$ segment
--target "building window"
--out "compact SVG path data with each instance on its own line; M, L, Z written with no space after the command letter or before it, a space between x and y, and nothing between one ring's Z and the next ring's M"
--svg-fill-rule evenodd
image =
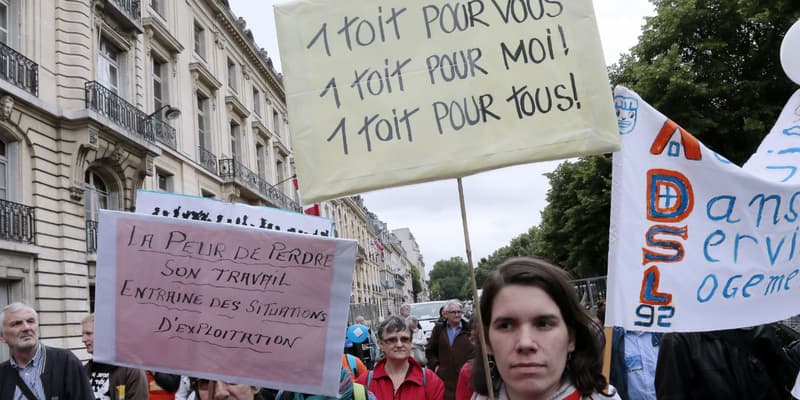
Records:
M276 174L277 172L276 181L276 185L279 184L283 185L282 184L284 181L284 165L283 160L277 160L276 165Z
M9 5L7 0L0 0L0 41L5 44L8 44L9 40L9 18L10 14Z
M206 45L205 40L205 30L200 24L195 21L194 26L194 52L203 59L205 60L205 49Z
M6 200L8 195L7 190L8 192L8 160L6 150L6 143L1 141L0 142L0 199Z
M155 176L156 176L156 182L158 190L166 192L174 192L174 175L170 173L163 170L157 168Z
M86 219L92 221L98 221L99 210L104 209L115 209L116 194L96 171L92 170L87 170L85 174L85 181Z
M273 110L273 129L275 134L279 136L280 136L280 118L279 114L277 110Z
M103 37L100 42L100 53L98 59L98 65L97 78L98 82L116 94L119 94L120 78L119 76L120 66L121 51L107 40Z
M216 197L214 193L210 191L203 189L201 189L201 193L202 197L207 198L214 198Z
M166 78L167 64L154 56L153 61L152 81L153 89L153 111L158 110L163 106L168 103L167 84ZM159 119L161 116L159 113Z
M266 162L267 156L266 151L266 147L262 142L257 142L256 147L257 167L257 171L258 175L262 177L266 177Z
M162 16L164 15L164 11L163 10L164 4L163 0L150 0L150 7L160 15Z
M209 124L208 99L200 94L197 94L197 121L198 139L199 147L206 150L210 150Z
M261 115L261 95L258 89L254 88L253 89L253 109L254 113L260 117Z
M241 160L241 135L240 126L237 124L232 122L230 125L230 132L231 148L232 158L236 160Z
M236 91L237 89L236 63L229 59L227 61L228 85L232 90Z
M12 281L4 279L0 279L0 308L1 308L16 301L12 299L13 288L15 281ZM7 360L10 356L8 349L8 346L0 346L0 358Z

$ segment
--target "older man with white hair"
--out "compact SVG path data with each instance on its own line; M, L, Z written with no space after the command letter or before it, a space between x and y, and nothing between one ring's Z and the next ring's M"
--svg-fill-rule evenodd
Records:
M454 400L456 387L459 373L463 364L473 357L474 345L470 339L471 331L469 322L463 319L463 305L457 300L449 300L444 307L445 321L435 326L428 341L425 353L428 363L428 367L434 370L445 383L445 391L444 400Z
M38 313L31 307L22 303L13 303L4 307L0 313L0 340L8 346L11 356L9 360L0 364L0 399L19 400L93 400L88 378L79 359L71 351L43 345L39 340L38 323Z

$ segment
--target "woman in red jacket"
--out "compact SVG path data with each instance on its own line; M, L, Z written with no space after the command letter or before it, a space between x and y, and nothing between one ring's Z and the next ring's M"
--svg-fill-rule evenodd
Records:
M412 335L403 319L395 316L391 316L382 322L378 328L378 339L379 345L385 356L375 364L374 371L361 375L358 379L358 383L365 385L379 400L441 400L444 395L444 385L441 379L434 373L420 366L410 355Z

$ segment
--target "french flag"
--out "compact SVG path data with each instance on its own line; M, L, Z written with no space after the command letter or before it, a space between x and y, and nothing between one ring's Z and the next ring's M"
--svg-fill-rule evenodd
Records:
M321 216L319 204L315 203L311 205L307 205L303 206L303 213L308 215ZM303 198L300 195L299 184L298 180L295 176L293 179L293 184L295 189L298 194L298 197Z

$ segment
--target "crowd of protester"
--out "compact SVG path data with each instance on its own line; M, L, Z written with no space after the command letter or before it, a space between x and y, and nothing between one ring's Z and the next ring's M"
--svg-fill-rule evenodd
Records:
M484 400L491 396L499 400L571 400L774 399L800 398L800 387L796 381L800 364L800 344L787 346L776 324L724 331L664 334L613 328L608 338L603 331L604 303L599 303L594 319L579 300L568 274L561 268L536 258L511 258L486 276L478 308L483 319L470 321L463 317L463 304L455 300L446 303L428 340L416 318L410 315L408 304L402 305L397 316L390 316L372 328L361 315L354 320L360 324L359 336L346 340L342 358L338 400ZM329 397L261 388L223 381L210 381L89 361L83 365L71 351L41 344L37 311L22 303L13 303L0 310L0 336L9 349L10 359L0 365L0 398L16 400L317 400ZM88 315L82 322L82 341L90 355L94 354L94 315ZM608 339L611 343L609 382L603 374L603 349ZM483 331L485 348L477 333L479 327Z

